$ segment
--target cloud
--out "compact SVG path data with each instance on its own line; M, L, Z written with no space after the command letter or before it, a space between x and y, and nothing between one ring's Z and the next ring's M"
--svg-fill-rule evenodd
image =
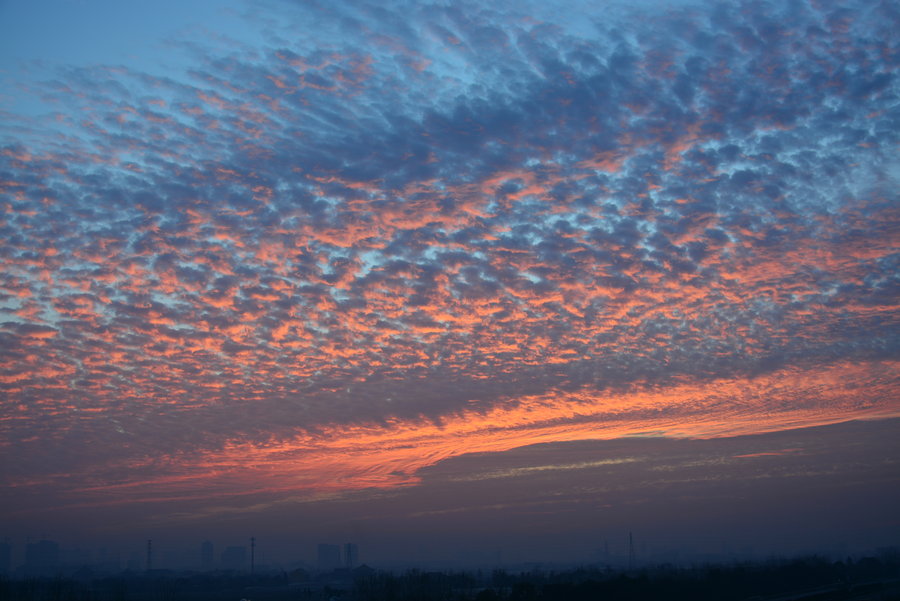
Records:
M67 449L64 471L102 478L109 465L148 465L173 496L208 470L254 470L246 457L267 457L269 445L287 445L288 466L277 461L271 488L310 456L342 474L338 488L408 484L418 469L488 438L495 452L530 442L528 431L553 439L622 435L661 426L670 435L719 435L897 412L895 385L884 375L896 361L896 115L889 7L847 12L829 4L681 6L661 14L638 4L605 24L591 11L581 18L533 13L528 5L453 7L351 4L327 7L263 4L287 25L273 25L270 45L222 47L201 39L184 45L192 66L161 78L128 66L63 67L39 90L54 116L11 129L0 150L2 237L3 437L37 476L53 479L52 458ZM321 434L386 444L384 466L350 453L349 465ZM409 430L427 434L433 450L413 458L383 442ZM324 478L315 469L291 486L322 489ZM603 419L627 414L628 428L602 430ZM657 389L652 404L633 391ZM736 390L734 398L707 390L718 386Z

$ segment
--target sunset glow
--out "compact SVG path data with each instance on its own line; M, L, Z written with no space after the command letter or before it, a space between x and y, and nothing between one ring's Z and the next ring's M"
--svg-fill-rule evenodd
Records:
M897 349L900 241L897 10L891 3L777 2L760 9L750 2L602 3L334 3L223 0L160 10L158 19L116 12L76 15L70 7L50 19L84 19L107 32L71 55L20 2L1 5L0 98L0 480L12 498L9 515L26 522L56 510L152 505L154 518L189 522L368 492L384 494L421 486L423 470L471 453L499 454L530 445L635 437L718 439L900 416ZM789 447L739 457L790 457ZM33 40L16 33L12 21L30 24Z

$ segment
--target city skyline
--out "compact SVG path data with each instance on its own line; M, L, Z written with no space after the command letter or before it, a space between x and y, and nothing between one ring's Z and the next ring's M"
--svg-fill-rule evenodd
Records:
M93 525L109 519L113 528L96 528L88 534L65 515L42 525L42 532L59 534L60 548L84 559L92 546L105 548L107 570L113 553L121 569L147 570L147 538L153 535L153 565L163 570L202 568L201 541L212 542L213 568L225 568L220 556L227 547L244 547L245 571L249 571L249 538L260 541L261 566L322 568L317 549L321 543L339 550L348 539L362 543L364 563L381 568L410 566L463 568L528 565L607 565L626 569L633 539L638 566L659 564L692 565L699 561L753 561L810 554L839 559L858 557L895 546L898 526L894 509L900 500L896 483L897 421L856 422L752 436L701 440L670 440L654 437L530 446L502 454L474 454L446 461L423 472L423 484L398 491L366 491L302 505L284 504L260 515L248 514L232 521L184 519L171 523L145 520L140 512L85 511L79 518ZM14 539L12 572L24 564L25 545L42 538L33 533ZM59 565L72 569L78 561L60 561ZM214 537L211 528L223 530Z
M864 549L898 543L900 528L889 509L900 496L897 467L900 217L899 12L894 2L783 1L477 2L222 0L139 3L11 0L0 4L0 477L4 510L0 532L22 550L26 540L99 541L118 548L143 541L264 540L281 556L354 540L371 558L519 560L585 557L629 532L650 545L704 555L730 544L759 554L835 548Z

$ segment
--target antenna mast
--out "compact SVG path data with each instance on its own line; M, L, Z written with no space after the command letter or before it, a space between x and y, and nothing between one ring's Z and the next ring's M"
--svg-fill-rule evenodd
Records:
M629 531L629 547L628 566L629 570L633 570L635 563L635 553L633 540L633 536L631 531Z

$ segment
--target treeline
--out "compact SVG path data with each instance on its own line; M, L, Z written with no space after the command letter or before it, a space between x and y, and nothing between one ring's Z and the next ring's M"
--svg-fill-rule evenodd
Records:
M833 562L817 556L792 560L680 568L665 566L628 571L588 568L553 572L535 571L516 573L498 570L486 575L467 573L442 573L413 571L398 575L379 573L355 584L354 601L652 601L664 600L679 601L737 601L773 599L797 601L833 601L863 599L870 601L900 601L900 553L887 553L883 557Z
M285 601L318 600L363 601L638 601L648 600L732 601L900 601L900 551L886 551L878 556L838 562L816 557L769 562L722 564L683 568L664 566L625 571L595 567L554 571L430 571L412 570L400 573L373 570L341 571L311 575L301 570L255 575L234 572L130 574L91 579L57 578L0 579L0 601L216 601L220 600Z
M72 577L58 576L0 580L0 601L239 601L245 598L255 601L292 601L298 599L296 592L289 587L289 578L284 574L253 575L232 571L223 571L211 573L158 571L154 573L140 573L124 572L118 575L99 577L89 577L82 574ZM251 595L250 591L264 591L263 596Z

